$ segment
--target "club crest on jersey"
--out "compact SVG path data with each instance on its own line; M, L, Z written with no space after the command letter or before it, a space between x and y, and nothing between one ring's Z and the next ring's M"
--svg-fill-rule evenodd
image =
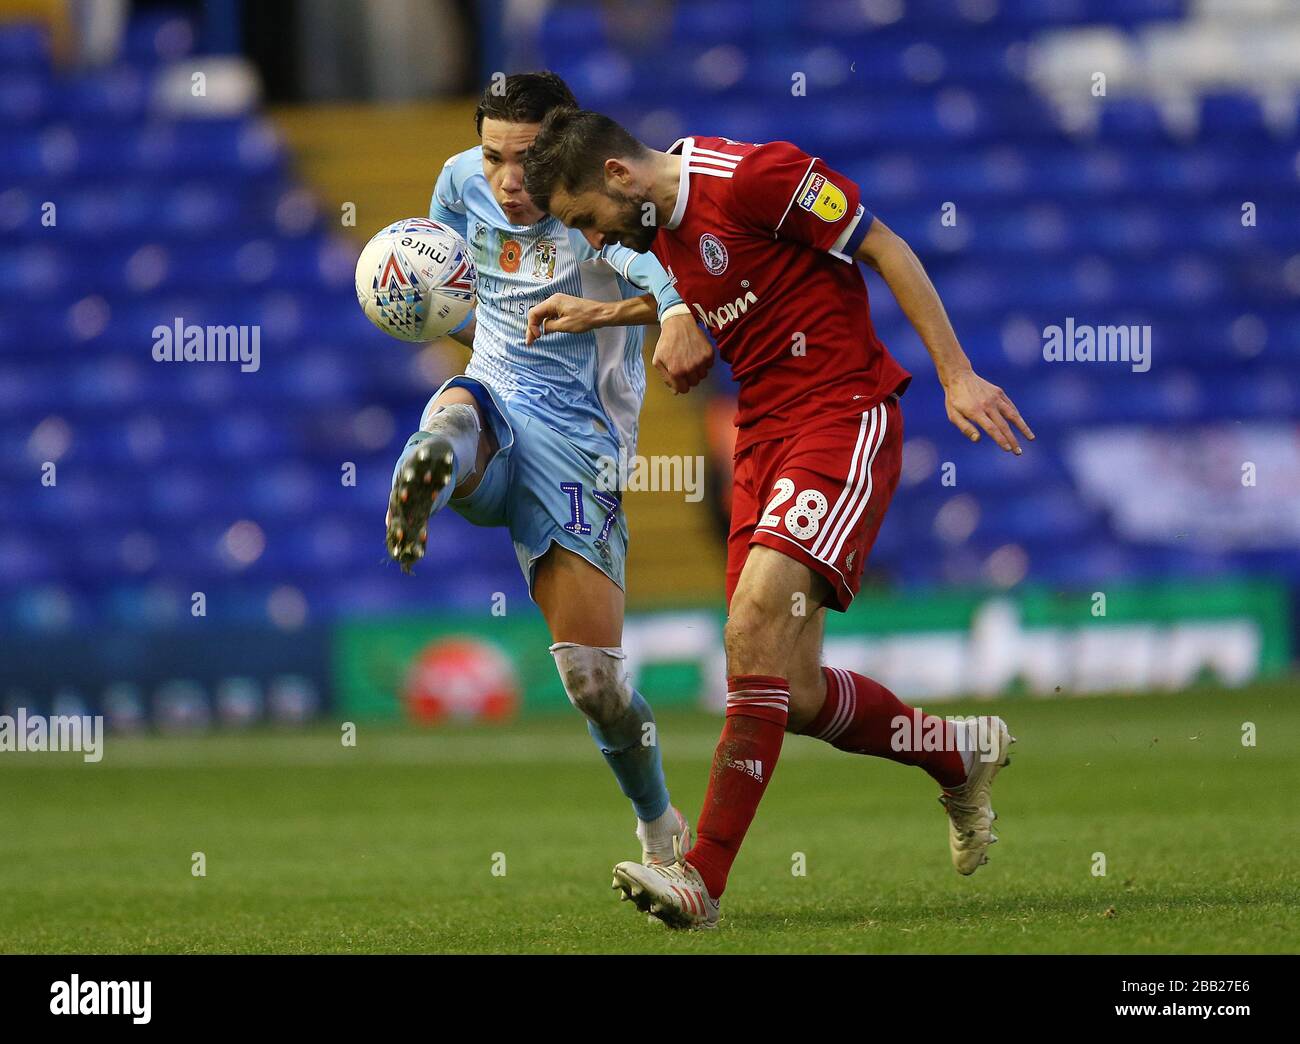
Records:
M555 270L557 254L557 246L552 240L542 239L536 243L533 254L533 278L549 280L553 279Z
M721 275L726 269L729 261L729 257L726 247L717 237L710 233L705 233L700 237L699 247L702 260L709 273L715 276Z
M847 213L847 200L842 190L820 174L810 173L798 193L797 205L822 220L831 223L841 220Z

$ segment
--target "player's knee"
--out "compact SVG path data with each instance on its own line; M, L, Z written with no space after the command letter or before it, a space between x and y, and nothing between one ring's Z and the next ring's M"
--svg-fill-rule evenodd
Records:
M621 649L585 646L572 643L555 643L550 649L569 700L583 714L598 725L612 724L623 716L631 702L632 696L624 668L625 655Z
M421 427L425 427L438 413L444 415L444 420L463 425L471 425L481 430L486 422L482 410L476 398L466 387L452 386L431 398L426 405L422 414Z
M483 420L479 407L473 403L444 401L429 404L422 418L421 427L424 431L442 430L450 437L472 439L477 442L483 430Z
M451 444L455 461L456 496L466 496L476 488L490 455L487 451L490 431L485 425L480 407L473 400L449 399L446 392L427 404L421 423L421 432L438 433ZM453 388L449 392L460 392L467 396L463 389Z

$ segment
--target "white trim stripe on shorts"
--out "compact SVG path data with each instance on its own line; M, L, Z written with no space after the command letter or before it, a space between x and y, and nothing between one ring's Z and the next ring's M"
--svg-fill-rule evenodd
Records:
M885 437L887 425L887 413L884 401L863 414L848 476L843 489L825 520L822 530L810 548L810 553L819 560L836 561L846 539L870 498L872 490L872 466Z
M872 471L876 457L887 435L887 415L882 402L880 428L877 440L866 462L865 469L866 486L863 495L858 499L846 524L840 532L835 547L830 555L831 561L838 560L847 539L858 523L872 497L874 480Z

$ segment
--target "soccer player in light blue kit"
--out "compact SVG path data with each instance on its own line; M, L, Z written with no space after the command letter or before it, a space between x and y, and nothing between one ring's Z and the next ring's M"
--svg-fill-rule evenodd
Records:
M550 648L569 699L587 718L591 734L635 810L644 863L672 863L675 843L689 848L689 825L669 801L651 708L626 678L622 640L627 529L619 489L604 488L621 451L633 456L645 383L642 323L659 319L662 330L655 363L689 354L698 358L704 337L655 257L617 245L597 251L579 234L536 208L522 188L522 159L548 110L577 103L563 81L552 73L515 74L485 91L475 116L482 144L447 160L433 193L429 217L457 230L471 246L477 268L477 306L472 319L452 336L474 348L466 373L448 380L430 400L395 469L387 519L389 553L407 572L425 553L428 516L448 504L473 524L508 528L533 598L546 619L554 643ZM573 295L572 308L596 310L579 317L592 332L566 333L568 317L553 320L544 343L526 344L528 309L558 293ZM704 376L702 371L674 387L681 392Z

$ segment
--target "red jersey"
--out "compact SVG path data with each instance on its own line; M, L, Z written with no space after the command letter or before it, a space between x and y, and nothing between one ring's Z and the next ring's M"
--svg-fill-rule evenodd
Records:
M879 340L871 322L866 285L853 257L874 218L861 204L856 184L788 142L752 144L711 137L682 138L668 151L682 154L681 180L674 212L658 233L651 248L675 282L676 290L712 335L739 384L737 452L754 443L783 436L826 417L858 415L906 386L911 378Z

